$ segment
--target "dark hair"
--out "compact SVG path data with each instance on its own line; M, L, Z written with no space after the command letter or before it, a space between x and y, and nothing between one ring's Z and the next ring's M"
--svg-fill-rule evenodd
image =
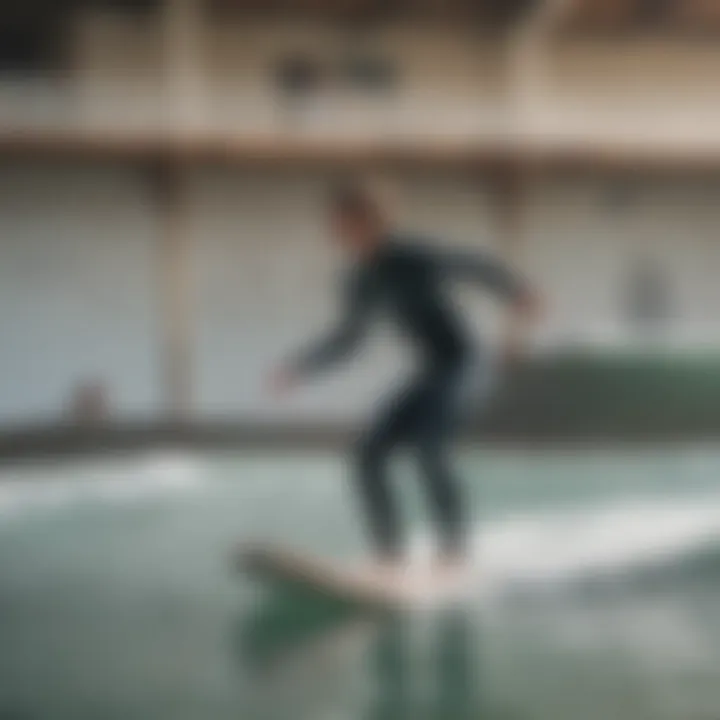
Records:
M329 204L332 210L353 215L368 215L379 212L378 202L370 189L361 182L344 180L336 183L332 186L329 195Z

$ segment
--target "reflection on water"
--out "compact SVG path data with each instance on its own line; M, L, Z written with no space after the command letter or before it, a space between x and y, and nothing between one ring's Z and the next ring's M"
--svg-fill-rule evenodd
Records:
M91 720L98 717L164 720L375 720L379 718L530 720L718 720L720 715L720 454L715 450L592 455L494 453L484 450L474 474L482 480L482 522L478 531L479 582L467 613L408 614L392 618L371 617L335 603L298 598L247 582L226 565L229 548L267 534L312 552L354 555L350 510L337 484L338 464L326 458L292 468L274 459L213 464L119 463L111 467L75 467L4 478L0 498L0 718ZM424 552L424 534L419 527L419 551Z
M313 701L308 689L314 684L323 688L325 705L332 686L333 673L355 676L362 690L356 717L366 720L401 720L421 717L426 719L497 717L501 714L484 714L481 699L477 620L461 609L426 615L400 614L379 616L366 614L332 602L320 602L287 593L277 593L240 620L234 636L236 659L242 669L253 668L257 677L265 680L265 709L273 705L278 717L290 717L286 703L291 700L295 704L293 717L298 717L298 695L292 690L302 688L305 702Z
M398 617L384 623L378 635L370 656L374 671L372 675L374 693L365 720L388 720L423 717L428 719L457 718L461 720L481 717L480 692L480 675L476 665L477 657L476 637L467 612L455 611L432 619L427 628L430 634L426 652L417 656L414 652L412 638L412 618Z
M511 601L484 614L475 602L464 608L431 613L408 612L390 616L367 615L348 607L284 593L269 594L238 622L234 636L235 663L239 677L253 669L252 702L257 705L256 717L299 720L335 717L351 720L553 720L604 720L610 716L625 720L698 717L716 720L720 709L717 681L719 624L717 614L718 585L692 582L674 591L614 585L588 596L587 590ZM691 713L710 708L709 716Z

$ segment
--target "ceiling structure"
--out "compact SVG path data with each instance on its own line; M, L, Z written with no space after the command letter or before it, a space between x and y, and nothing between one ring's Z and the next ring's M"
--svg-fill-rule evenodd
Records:
M497 28L510 24L539 0L206 0L208 7L215 10L241 13L314 16L322 16L360 22L382 22L408 17L435 19L460 19L476 22L480 27Z
M349 19L382 21L406 16L471 20L488 29L503 29L511 26L546 0L204 0L209 8L242 13L316 15L340 17ZM589 32L610 33L670 31L704 33L720 31L720 2L716 0L570 0L563 25L566 30Z
M511 27L547 0L198 0L209 12L228 12L242 14L309 17L316 16L360 22L382 22L408 17L435 19L459 20L476 23L479 29L502 30ZM569 0L562 27L566 31L603 34L645 32L708 34L720 32L720 0ZM6 0L0 13L0 24L21 19L28 21L63 15L87 5L113 7L138 12L156 10L169 0Z
M716 0L575 0L572 10L568 14L566 20L566 29L581 31L585 33L615 33L654 32L683 34L688 33L700 35L720 32L720 3Z
M523 149L479 144L451 147L445 145L399 148L342 145L317 147L310 143L290 144L211 140L180 147L162 137L133 141L115 137L93 138L30 131L23 137L16 132L0 134L0 157L43 157L134 158L143 162L191 161L280 162L331 164L355 162L360 158L386 159L398 163L442 164L487 166L527 164L568 167L666 168L672 170L707 168L714 172L720 170L720 150L697 152L659 148L640 150L617 148L576 147L535 156ZM551 0L198 0L210 11L245 13L311 14L360 22L380 22L406 16L474 20L479 28L505 30L515 26ZM623 34L663 32L672 34L695 33L699 35L720 32L720 0L559 0L563 9L557 29L562 33ZM158 10L167 0L9 0L0 13L0 22L69 16L72 10L91 5L117 7L139 12Z

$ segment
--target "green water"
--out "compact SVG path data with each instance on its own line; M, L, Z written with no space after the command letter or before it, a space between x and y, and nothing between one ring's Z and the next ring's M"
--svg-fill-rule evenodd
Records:
M682 555L654 572L652 582L635 582L636 569L623 578L590 571L582 583L550 581L522 592L479 596L464 609L380 620L302 598L268 593L232 573L230 550L242 540L266 538L342 558L361 553L362 537L341 457L329 455L223 455L132 458L10 470L0 472L0 720L83 720L88 719L195 720L216 719L361 720L416 718L487 718L491 720L627 719L716 720L720 715L720 575L714 569L711 509L720 505L720 449L696 449L536 451L488 449L465 452L462 461L479 526L487 528L489 548L511 548L518 519L528 519L546 535L558 513L575 513L582 519L565 532L570 546L594 523L601 528L592 548L636 546L632 522L602 515L602 507L633 507L646 538L665 537L652 507L688 507L674 522L674 545L685 543ZM397 467L406 500L408 532L418 533L425 513L408 464ZM531 569L534 553L547 551L526 538L524 548ZM694 523L707 525L709 538L696 538Z

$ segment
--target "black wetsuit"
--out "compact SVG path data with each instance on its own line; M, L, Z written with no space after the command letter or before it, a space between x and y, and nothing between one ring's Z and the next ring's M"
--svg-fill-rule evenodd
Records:
M375 545L385 555L399 554L402 549L398 517L385 470L390 452L401 443L410 442L417 452L432 510L437 522L444 551L460 551L464 540L463 503L447 457L447 444L458 418L463 380L474 356L473 344L446 290L446 279L472 280L509 299L523 291L521 281L495 259L478 252L447 252L406 239L393 237L386 240L374 256L354 269L347 283L344 318L337 330L298 358L292 367L302 374L314 373L348 356L357 345L377 310L388 314L416 348L420 359L420 373L381 413L359 446L359 487Z

